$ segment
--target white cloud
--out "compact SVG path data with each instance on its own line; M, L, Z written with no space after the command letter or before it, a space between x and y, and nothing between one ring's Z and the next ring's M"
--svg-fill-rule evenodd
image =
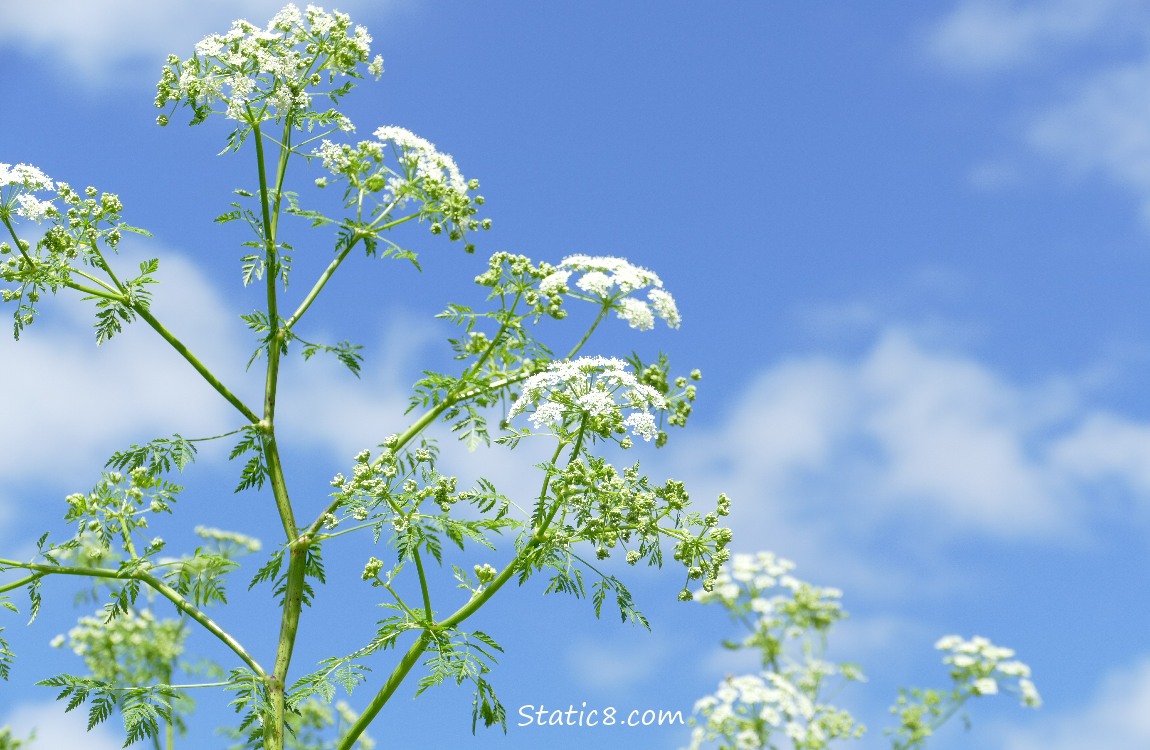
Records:
M1103 481L1116 479L1143 496L1150 496L1150 425L1132 423L1110 414L1093 414L1084 419L1078 430L1053 443L1050 453L1052 460L1068 474L1082 481Z
M1137 63L1100 72L1078 87L1068 99L1035 117L1029 129L1029 143L1037 152L1063 163L1077 173L1098 173L1135 193L1142 201L1143 214L1150 221L1150 102L1145 94L1150 83L1150 58Z
M40 60L57 60L71 72L88 81L111 82L116 74L141 64L157 72L169 52L176 52L186 57L194 44L209 33L226 31L234 19L243 18L262 26L280 8L286 4L285 0L199 0L195 2L156 2L152 0L119 0L113 4L88 0L44 0L40 2L7 2L0 5L0 46L11 46ZM345 0L336 6L356 18L355 12L395 7L396 2L378 3L365 0Z
M995 2L991 0L965 0L935 27L928 40L928 48L934 57L950 68L965 72L993 72L1035 62L1043 55L1088 38L1102 31L1110 31L1135 8L1130 0L1045 0L1041 2L1021 3Z
M1046 717L1032 728L1005 730L1002 746L1007 750L1080 750L1084 748L1105 748L1109 750L1140 750L1150 746L1150 713L1145 709L1150 703L1150 658L1144 658L1128 668L1114 671L1107 676L1089 704L1082 708L1053 719Z
M1131 0L1052 0L1048 2L1006 3L983 0L965 0L935 26L929 34L928 48L933 57L955 72L998 73L1031 63L1042 62L1044 76L1027 79L1025 96L1014 98L1034 102L1029 111L1009 113L1010 128L1018 131L1025 149L1067 171L1072 177L1100 176L1133 193L1140 201L1144 219L1150 222L1150 106L1144 93L1150 83L1150 48L1138 30L1145 28L1150 11L1145 4ZM1024 167L1014 156L974 165L967 178L975 189L992 189L1021 181ZM1075 48L1089 48L1089 56Z
M19 480L42 476L60 479L67 466L102 465L112 447L124 447L129 442L178 430L186 434L210 434L235 427L232 409L164 342L140 320L100 347L95 345L92 323L94 316L91 303L80 301L75 294L63 292L41 302L42 318L26 329L19 342L7 336L0 338L0 360L5 361L5 372L20 397L6 399L5 414L18 438L8 441L0 457L0 477ZM240 327L197 269L177 254L163 253L152 311L211 368L242 359L234 338ZM243 366L216 372L226 382L235 382Z
M64 748L83 748L87 750L120 750L123 740L118 740L105 727L97 727L91 732L87 732L87 716L85 711L80 710L64 713L64 704L56 703L18 704L5 718L4 723L10 725L16 738L23 738L35 731L35 740L26 746L31 750L60 750Z
M740 549L772 548L799 561L810 579L892 593L924 570L881 569L872 542L884 538L883 548L920 554L974 535L1001 539L1066 542L1088 534L1095 506L1084 501L1096 483L1105 482L1139 505L1150 502L1150 427L1087 406L1088 389L1066 378L1022 386L974 359L927 344L907 329L889 328L864 355L851 360L816 357L785 360L758 376L735 403L728 421L709 432L695 430L666 460L700 498L723 490L734 499L735 546Z

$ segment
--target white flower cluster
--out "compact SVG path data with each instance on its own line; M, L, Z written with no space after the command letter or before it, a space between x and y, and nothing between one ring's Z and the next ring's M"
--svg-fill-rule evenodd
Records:
M694 709L705 717L713 732L735 738L735 748L760 748L759 733L751 729L738 729L741 724L761 722L783 731L797 742L805 742L808 736L817 741L826 737L818 725L806 725L816 714L816 705L785 677L775 673L765 673L761 676L749 675L725 678L713 695L708 695L696 702ZM695 750L707 737L708 731L699 726L693 731L691 749Z
M227 549L234 552L243 552L252 553L260 551L262 544L258 539L238 532L233 532L200 525L194 528L194 532L203 539L217 542L222 549Z
M454 160L450 155L438 151L432 143L404 128L397 126L381 126L374 131L373 135L382 142L390 142L401 151L400 160L415 172L415 178L419 180L430 179L442 183L455 192L462 193L467 192L467 182L461 174Z
M540 292L550 296L561 294L569 289L568 281L573 274L580 274L574 286L594 299L611 303L619 317L627 321L630 326L639 330L649 330L654 327L655 316L662 318L670 328L677 328L682 321L672 294L662 289L662 281L655 273L632 264L621 258L603 256L573 255L563 260L555 271L540 281ZM629 296L633 292L648 289L646 301Z
M848 713L815 702L797 685L779 673L765 672L761 675L745 675L726 678L714 693L697 701L693 710L706 720L706 725L693 728L689 750L697 750L708 740L723 738L733 743L725 746L740 750L755 750L769 746L763 744L771 734L780 733L792 741L797 748L824 748L835 738L861 736L861 732Z
M320 71L330 78L337 74L348 74L358 62L367 60L372 39L364 26L357 26L352 30L349 15L337 12L328 13L318 6L308 5L303 13L292 3L278 11L264 30L245 20L236 20L227 33L209 35L195 45L195 56L182 66L178 76L165 71L157 106L162 106L165 101L189 98L202 103L218 100L227 102L225 114L229 119L244 119L250 106L257 110L268 105L281 117L290 110L306 111L312 100L305 88L320 84ZM378 79L383 67L382 57L377 56L366 68ZM334 121L340 130L351 131L354 127L348 118L339 114ZM174 56L168 59L171 66L180 62Z
M968 684L971 691L976 695L992 695L998 693L1000 681L1004 678L1017 679L1017 689L1023 706L1038 708L1041 704L1041 698L1034 684L1030 679L1031 670L1028 665L1012 658L1015 654L1014 650L997 646L984 637L976 636L968 641L956 635L947 635L934 644L936 649L948 652L942 661L953 667L952 676L956 681Z
M584 357L575 360L554 362L545 370L530 377L524 382L522 395L509 408L508 420L534 406L529 420L535 429L561 424L564 419L577 415L587 415L630 430L633 435L649 441L659 432L649 408L665 409L667 405L663 396L655 389L639 382L622 360L602 357ZM624 408L632 411L625 417L621 414Z
M385 204L398 200L402 204L408 197L405 188L431 180L460 195L466 195L468 184L451 156L438 151L433 144L408 130L397 126L384 126L376 129L373 134L378 140L361 141L354 147L347 144L337 144L325 139L313 153L334 176L352 178L358 185L381 193L381 199ZM385 166L385 146L388 142L394 147L401 171L395 171Z
M701 604L717 600L732 605L744 594L744 587L750 590L752 609L766 611L770 609L766 602L757 599L754 594L780 585L795 592L804 583L787 574L796 567L792 561L777 556L771 551L760 551L754 555L743 553L733 555L729 564L722 569L716 579L715 587L710 591L700 591L696 595ZM754 601L762 601L757 606Z
M42 200L35 197L32 193L42 191L56 191L56 184L37 167L23 163L14 165L0 163L0 215L6 215L10 212L38 223L56 211L52 199Z
M106 612L98 612L93 616L83 616L66 635L61 634L54 637L49 645L58 648L68 645L76 655L96 659L110 659L114 662L116 654L133 651L140 652L144 650L172 658L178 656L181 650L179 639L170 638L172 627L180 625L176 620L158 621L149 608L137 610L132 609L111 620L107 620Z
M701 603L720 603L751 632L740 643L741 647L762 650L765 668L761 673L727 678L713 695L702 698L694 707L700 723L693 732L691 750L697 750L705 741L722 740L721 747L748 748L777 747L771 743L773 735L784 736L801 748L824 748L837 738L860 737L864 730L848 712L818 701L820 689L832 675L855 681L864 679L857 666L832 664L816 656L825 645L825 635L833 623L845 617L840 601L843 592L834 588L813 586L790 575L796 564L765 550L756 554L734 554L710 585L694 595Z

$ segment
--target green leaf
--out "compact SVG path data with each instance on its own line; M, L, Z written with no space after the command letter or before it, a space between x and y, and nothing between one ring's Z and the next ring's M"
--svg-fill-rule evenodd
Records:
M143 446L134 444L124 451L114 453L104 467L128 473L137 468L144 468L153 476L169 472L174 465L179 472L194 462L197 452L195 445L176 432L171 438L157 438Z
M14 661L15 655L6 639L0 635L0 679L6 681L9 679L11 667ZM4 632L4 628L0 628L0 634Z

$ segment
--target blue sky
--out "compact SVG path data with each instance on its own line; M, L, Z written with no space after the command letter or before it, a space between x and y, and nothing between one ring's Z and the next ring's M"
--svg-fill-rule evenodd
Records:
M362 381L315 361L286 370L281 423L298 492L324 496L326 480L359 450L404 427L405 390L424 365L444 362L446 327L430 318L448 301L479 300L470 281L495 249L556 261L572 253L619 255L659 273L684 314L682 330L636 334L618 322L598 343L602 354L667 351L678 369L702 368L705 377L691 428L664 450L640 455L651 476L681 478L702 502L723 490L733 496L736 550L772 549L797 561L799 577L846 590L839 656L863 663L871 683L841 697L872 729L859 748L883 748L884 710L898 685L936 685L946 677L930 646L944 633L980 634L1015 649L1032 667L1046 706L1026 713L1006 697L973 706L974 733L948 732L935 747L1010 750L1147 747L1150 652L1142 636L1150 483L1150 405L1144 395L1150 356L1144 289L1150 274L1150 55L1145 4L1131 0L910 3L481 3L354 0L337 6L370 29L387 71L347 100L362 135L383 124L404 125L454 155L465 175L480 179L495 228L480 237L476 257L419 234L423 276L395 264L360 263L311 321L315 331L370 347ZM226 130L219 125L155 127L152 99L161 61L242 16L262 25L279 3L48 0L0 6L0 64L6 101L0 161L34 163L55 178L120 193L129 219L156 234L126 254L162 258L157 308L206 360L252 395L261 378L242 373L249 346L237 316L254 306L239 284L236 235L211 224L235 187L249 186L248 154L217 158ZM637 575L634 589L654 632L594 619L587 603L541 600L539 587L505 592L481 625L508 647L495 682L513 717L509 733L470 734L467 694L449 688L411 702L408 689L382 715L373 734L438 747L617 747L625 740L588 730L514 727L520 704L687 709L737 665L723 659L718 640L733 633L716 610L673 602L679 573ZM237 426L223 404L140 328L96 349L84 308L60 298L17 344L1 341L8 441L0 455L0 548L20 555L63 514L63 495L90 487L109 452L163 433L208 434ZM22 686L75 664L45 644L79 613L60 585L35 626L6 622L20 656L13 683L0 692L0 721L41 725L42 748L67 746L71 725L55 717L50 691ZM231 466L211 450L187 477L182 519L276 538L263 519L267 498L230 495ZM373 599L358 581L363 555L349 553L327 601L371 620ZM488 469L516 487L514 464L503 455L450 452L465 477ZM687 730L632 729L627 746L663 749L686 744ZM273 628L274 615L256 605L235 626L254 639ZM322 658L324 625L317 618L304 658ZM99 734L85 747L118 747L111 734ZM204 727L195 747L218 746Z

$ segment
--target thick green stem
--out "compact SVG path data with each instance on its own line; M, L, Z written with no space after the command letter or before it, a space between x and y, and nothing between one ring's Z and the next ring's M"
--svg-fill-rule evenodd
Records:
M266 728L265 747L279 750L283 747L285 728L284 722L286 709L285 690L301 614L308 550L311 543L305 538L293 544L290 549L289 565L286 577L281 623L276 659L272 676L267 680L272 710L272 725Z
M263 417L259 422L263 433L264 453L275 502L289 545L290 558L286 578L274 673L266 680L271 704L271 715L265 728L264 747L268 750L280 750L284 747L286 706L285 691L302 608L308 551L311 543L309 537L299 537L275 436L274 424L280 362L289 331L281 325L278 311L277 284L281 276L281 261L278 251L277 232L282 203L282 188L290 155L291 117L284 120L284 130L275 177L274 196L269 194L262 134L258 122L253 125L256 152L264 235L266 307L269 327Z
M299 537L299 533L285 479L282 462L274 433L274 429L270 427L270 418L260 424L266 426L264 437L264 452L274 499L288 542L292 543Z

